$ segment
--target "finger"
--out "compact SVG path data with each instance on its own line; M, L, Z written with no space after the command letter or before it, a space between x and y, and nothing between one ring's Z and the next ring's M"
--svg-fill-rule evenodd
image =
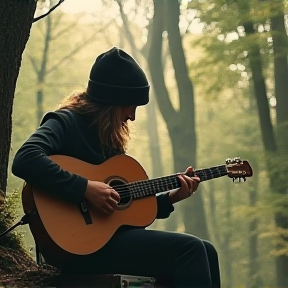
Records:
M187 191L186 194L187 192L187 197L191 196L193 192L193 183L190 177L189 177L185 175L179 175L179 178L181 183L181 187L185 189Z
M201 180L198 176L194 176L190 178L195 182L200 183L201 181Z
M119 202L115 200L111 195L109 198L105 200L105 204L110 207L110 209L116 210L115 209L119 206L118 205Z
M186 179L190 179L188 176L184 175L178 175L179 177L179 179L181 183L181 187L185 187L189 190L190 189Z
M120 202L121 198L118 192L117 192L113 189L112 188L111 194L111 198L114 199L117 203Z
M195 193L197 189L200 182L200 178L199 177L195 177L194 179L194 177L190 180L192 180L192 183L193 187L191 192L190 190L191 195Z
M194 172L192 171L194 171L192 166L191 166L187 167L187 169L185 170L185 174L190 177L194 176Z
M100 208L102 208L102 212L106 214L107 215L109 215L114 214L112 213L116 210L110 205L108 204L102 207Z
M194 189L194 183L193 179L185 175L183 175L183 177L185 181L190 192Z
M106 206L99 206L97 207L100 212L106 215L110 215L110 213L111 213L109 208Z

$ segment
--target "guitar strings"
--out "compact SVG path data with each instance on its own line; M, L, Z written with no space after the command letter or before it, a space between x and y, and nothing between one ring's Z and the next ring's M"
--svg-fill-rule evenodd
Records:
M127 186L131 186L133 185L137 186L137 184L144 186L145 182L155 182L158 180L165 182L165 185L173 184L173 181L168 182L165 180L173 178L174 182L178 174L185 174L183 173L179 173L177 174L172 175L164 177L162 181L161 178L151 179L140 180L135 182L131 182L125 183L118 185L113 186L113 188L116 187L117 191L121 192L122 191L120 190L125 191L129 190L130 191L129 188L127 189ZM220 177L221 175L225 175L226 173L223 174L223 172L227 172L226 169L219 169L219 174L218 174L214 177L212 176L216 174L210 169L209 172L202 170L195 171L198 176L200 177L201 181L202 182L209 179L214 178ZM132 192L128 192L128 194L132 194L130 193ZM214 168L218 168L220 167L216 167ZM163 193L165 190L164 188ZM220 170L221 170L223 171L221 172Z
M150 179L140 180L135 182L131 182L119 184L111 187L124 197L132 195L136 193L145 196L143 192L145 190L147 194L147 188L143 187L146 183L147 185L150 181L150 184L148 188L150 191L147 195L153 195L154 193L149 193L153 190L157 190L154 194L158 193L168 191L176 188L180 188L179 185L175 187L173 185L178 184L177 178L179 174L184 174L184 172L176 174L158 178L154 179ZM209 179L216 178L223 176L227 174L227 170L225 165L223 166L217 166L210 169L197 170L193 173L200 178L202 182ZM156 182L160 182L157 186L153 185ZM219 172L215 174L215 168ZM131 186L135 186L135 192ZM162 188L161 191L159 191L159 188ZM174 187L169 186L171 185Z
M177 180L177 174L173 175L172 175L161 178L151 179L140 180L135 182L130 182L112 186L112 188L116 190L120 195L121 196L127 196L134 195L138 194L144 196L146 196L142 194L153 195L152 191L157 190L155 193L167 191L179 187ZM148 183L148 188L144 186ZM164 187L159 191L158 191L160 187ZM156 182L160 181L160 183ZM157 183L157 185L154 184ZM166 187L167 189L164 188Z

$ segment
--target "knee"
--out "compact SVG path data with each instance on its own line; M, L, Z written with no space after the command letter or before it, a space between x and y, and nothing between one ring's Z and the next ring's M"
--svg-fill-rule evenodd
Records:
M205 247L207 255L209 255L213 256L218 259L218 253L216 249L212 243L206 240L202 240L203 244Z
M185 243L185 245L183 245L184 250L188 251L191 250L196 252L197 250L199 253L204 252L205 252L206 248L203 240L197 237L191 235L187 235L186 233L187 237Z
M193 266L196 262L199 267L208 267L209 265L208 255L203 241L199 238L191 235L187 235L184 242L182 242L182 246L180 248L179 253L177 258L178 264L181 263L185 263L185 265L191 265Z

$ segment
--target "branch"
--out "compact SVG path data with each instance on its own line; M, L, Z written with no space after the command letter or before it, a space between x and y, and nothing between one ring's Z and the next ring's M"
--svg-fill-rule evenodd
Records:
M37 63L35 58L33 58L29 52L30 51L27 51L27 55L31 63L33 68L34 68L34 70L38 76L39 70L37 66Z
M90 37L83 42L82 43L81 45L77 46L76 47L76 48L72 50L69 54L64 57L56 64L48 70L47 69L46 74L49 74L55 70L63 63L68 60L71 56L75 54L84 47L90 42L94 40L96 35L102 31L105 31L109 25L112 23L109 23L104 26L106 27L103 27L97 31L93 33Z
M54 6L50 9L49 10L48 12L40 16L33 19L33 23L34 23L43 18L49 14L64 2L66 0L59 0L59 2Z

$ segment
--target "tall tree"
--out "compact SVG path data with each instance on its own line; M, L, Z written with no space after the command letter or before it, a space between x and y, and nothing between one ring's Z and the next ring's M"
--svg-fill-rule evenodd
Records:
M37 2L33 0L18 1L17 0L0 1L0 16L1 18L0 27L0 107L1 111L0 116L0 189L5 194L7 183L7 173L9 154L11 142L12 124L12 114L14 95L16 86L16 82L18 77L21 64L22 54L29 38L29 37Z
M65 0L56 0L59 2L45 13L35 19L34 17L37 5L37 1L33 0L18 1L16 0L0 1L0 15L1 19L0 26L1 39L0 48L0 105L1 112L0 115L0 167L0 194L5 196L7 184L7 172L9 155L11 143L12 121L12 115L14 95L22 59L22 55L30 35L30 31L33 23L43 18L49 14Z
M179 172L186 166L192 165L197 166L196 156L195 107L193 86L190 79L183 47L182 39L179 28L179 20L180 14L179 1L159 0L154 0L154 14L151 32L151 42L148 59L149 68L154 86L159 109L166 123L172 146L174 165L174 169ZM181 204L183 208L183 213L186 219L185 224L185 231L189 233L195 233L201 237L208 238L208 233L204 211L203 202L201 193L196 193L193 197L193 202L188 200ZM172 102L165 82L165 78L162 60L163 50L163 33L166 30L168 34L168 39L169 49L175 73L175 78L178 90L179 108L175 109ZM197 215L197 222L195 217L191 222L191 211ZM182 144L187 143L187 145Z
M278 0L270 1L271 29L273 41L274 86L275 98L277 99L276 112L277 121L275 129L275 133L277 144L277 152L271 156L277 157L276 165L281 165L281 169L274 169L270 179L272 191L281 198L277 205L277 210L275 214L275 220L276 224L281 230L288 231L288 224L287 215L288 201L286 197L288 189L288 184L286 179L288 171L288 115L287 111L288 107L288 99L287 95L288 87L288 65L287 61L288 51L288 41L285 23L286 14L284 10L284 1ZM288 253L284 254L280 253L276 260L278 287L287 287L288 279L286 268L288 265ZM287 232L281 232L279 235L279 239L277 245L280 251L284 248L287 252L288 242Z
M8 162L11 143L12 125L12 116L14 96L17 80L19 73L22 60L22 55L30 35L31 26L33 22L38 21L34 17L37 5L37 0L25 0L21 1L15 0L0 1L0 4L0 87L0 199L1 211L4 198L6 195ZM12 265L25 260L25 265L33 266L34 262L31 258L30 263L28 258L24 251L19 252L10 250L6 251L4 247L0 246L0 258L1 266L7 266L7 260ZM57 7L65 0L59 0ZM16 266L14 272L19 270ZM5 221L5 219L0 218L0 221ZM0 275L5 277L1 271ZM46 16L42 15L39 19ZM2 262L5 258L5 264ZM46 15L52 11L51 9Z

